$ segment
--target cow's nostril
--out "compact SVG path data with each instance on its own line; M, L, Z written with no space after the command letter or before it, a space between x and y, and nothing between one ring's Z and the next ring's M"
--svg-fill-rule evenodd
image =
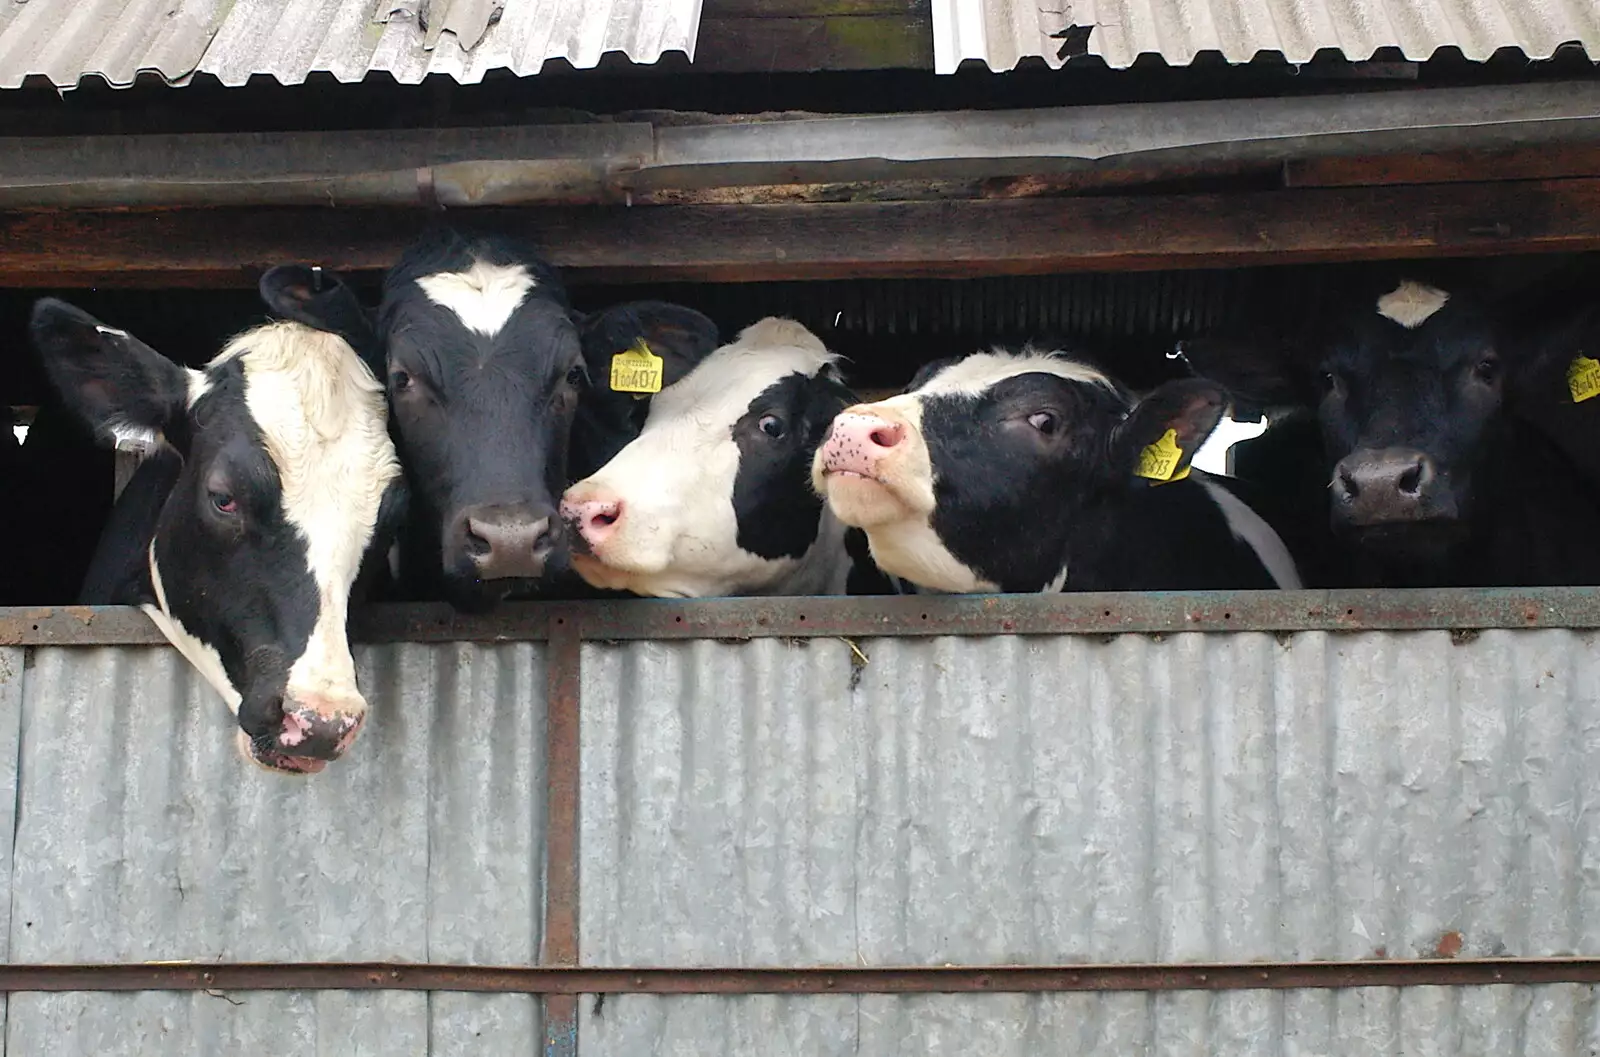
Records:
M1398 486L1401 492L1413 496L1417 495L1420 489L1423 472L1423 464L1420 458L1402 474L1398 481Z
M490 554L492 546L482 527L475 519L469 518L466 523L463 544L464 548L469 555L475 557L483 557Z
M1336 480L1338 489L1346 499L1354 499L1358 494L1360 490L1356 481L1349 471L1341 468L1338 472Z
M884 425L873 429L869 434L869 439L875 444L883 448L891 448L898 444L901 439L903 432L902 428L897 425Z
M609 527L617 522L620 517L620 506L613 505L596 512L591 516L590 525L597 527Z

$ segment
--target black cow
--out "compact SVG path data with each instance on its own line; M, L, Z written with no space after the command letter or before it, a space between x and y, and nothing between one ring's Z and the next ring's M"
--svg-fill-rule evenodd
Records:
M842 522L865 529L873 558L881 569L920 588L943 592L1145 590L1299 587L1295 564L1276 533L1231 490L1233 483L1189 469L1189 460L1222 418L1228 397L1213 384L1197 380L1171 381L1137 402L1098 369L1069 358L1030 351L983 353L925 366L902 396L850 408L837 417L812 467L814 483Z
M1593 544L1600 526L1600 497L1591 460L1585 467L1554 441L1574 439L1527 413L1513 413L1514 395L1532 385L1549 390L1582 348L1558 327L1551 338L1561 358L1526 334L1508 342L1484 300L1467 287L1448 289L1409 279L1375 285L1365 295L1317 324L1310 337L1269 343L1198 345L1189 352L1200 370L1277 404L1315 409L1324 460L1302 472L1326 487L1323 513L1343 562L1337 582L1361 586L1520 586L1600 583L1600 561ZM1254 444L1273 444L1272 430Z
M603 467L567 490L560 509L575 531L573 566L592 586L661 597L694 597L755 594L798 595L866 593L872 570L855 570L844 543L844 530L810 486L811 459L835 415L856 399L840 380L834 357L802 324L770 317L752 325L652 400L641 433Z
M43 299L34 307L30 333L48 374L70 410L105 439L150 453L125 489L91 565L82 600L90 604L138 604L236 712L246 755L269 769L294 773L316 772L348 749L366 716L345 631L349 596L366 554L381 550L404 509L404 481L387 432L381 386L344 341L292 322L269 324L243 332L199 372L177 365L133 337L59 300Z
M556 500L569 480L569 445L575 421L582 434L572 443L584 470L597 465L632 437L639 403L634 393L609 391L610 356L643 342L662 361L667 383L717 346L716 326L696 311L658 302L633 303L586 316L572 310L557 271L521 242L506 237L470 237L439 227L418 241L388 274L373 328L352 292L334 277L302 268L276 270L262 279L264 299L277 313L348 336L385 376L395 438L412 489L412 511L399 558L407 595L445 598L463 610L484 610L511 594L548 592L565 558L564 526L556 514Z

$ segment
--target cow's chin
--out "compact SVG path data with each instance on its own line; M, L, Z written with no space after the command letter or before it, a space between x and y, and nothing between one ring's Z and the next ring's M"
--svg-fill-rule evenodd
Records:
M238 748L242 756L259 767L275 775L300 777L320 773L327 765L328 761L304 757L298 757L258 747L243 730L237 730L236 735Z
M835 516L845 525L870 530L918 517L916 513L891 486L882 481L848 472L829 472L824 477L827 501Z
M619 591L634 591L633 585L638 577L637 573L611 566L592 555L574 550L571 557L572 568L590 586L604 590Z
M1393 561L1435 562L1445 560L1452 551L1463 543L1468 533L1468 526L1455 518L1440 518L1427 520L1359 525L1347 524L1336 526L1336 531L1347 537L1355 549Z

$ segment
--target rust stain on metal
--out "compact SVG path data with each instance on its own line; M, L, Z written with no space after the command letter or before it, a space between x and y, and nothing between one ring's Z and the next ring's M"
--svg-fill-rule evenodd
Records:
M550 612L548 619L547 696L545 743L547 784L545 908L541 961L544 966L575 967L579 957L578 917L579 912L578 842L580 827L581 730L580 717L582 632L576 611L563 606ZM578 993L546 993L544 1001L545 1057L577 1057Z
M1252 591L1234 592L712 599L683 601L643 600L513 604L481 617L458 614L441 604L376 606L355 611L350 625L359 642L506 642L547 640L553 608L567 615L579 638L591 640L792 638L957 635L1157 634L1171 632L1273 632L1443 629L1466 634L1486 628L1600 628L1600 592L1585 588L1348 591ZM161 645L161 635L139 610L118 607L99 608L0 610L0 646Z
M0 965L0 991L331 990L357 989L524 993L551 996L552 1005L569 1006L575 1018L576 1002L553 1002L583 994L880 994L1207 991L1562 983L1600 984L1600 957L1377 960L1349 962L1128 964L1129 965L880 967L829 966L803 968L588 968L579 966L468 966L394 963L213 963L202 969L193 965L127 964ZM552 1039L569 1037L565 1025L548 1025Z
M1447 959L1454 959L1459 955L1463 947L1463 938L1460 932L1451 930L1444 933L1440 938L1434 951L1437 957Z

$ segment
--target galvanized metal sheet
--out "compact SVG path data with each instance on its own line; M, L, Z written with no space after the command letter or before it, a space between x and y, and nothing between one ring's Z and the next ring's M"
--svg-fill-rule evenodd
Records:
M655 63L665 51L681 51L693 58L701 0L504 0L497 21L480 30L487 6L480 0L436 0L432 5L349 0L0 0L0 87L17 87L29 76L43 76L59 87L73 88L83 76L98 76L115 86L129 86L141 72L155 74L176 85L198 73L212 75L228 85L241 85L257 74L298 85L314 73L327 73L344 82L360 81L370 73L386 73L401 83L416 84L432 73L475 84L491 71L506 70L521 77L538 73L547 60L560 58L579 68L593 68L607 52L621 52L637 63ZM419 24L419 6L432 12L427 31Z
M1342 991L952 996L663 997L632 995L608 997L598 1012L587 999L581 1016L580 1045L584 1057L649 1053L717 1057L756 1053L769 1057L873 1054L877 1057L972 1053L1001 1057L1059 1053L1097 1057L1160 1053L1225 1057L1376 1057L1393 1054L1493 1054L1497 1057L1588 1057L1600 1043L1593 987L1561 984L1491 988L1365 988Z
M538 958L542 912L544 665L541 645L377 645L357 650L358 675L369 698L371 717L350 755L310 780L269 775L236 757L228 711L173 650L165 648L38 649L22 684L22 773L11 905L12 962L195 960L365 960L530 963ZM510 1052L542 1034L536 998L521 995L292 993L242 995L243 1005L195 994L20 996L13 1001L7 1031L22 1053L144 1053L157 1037L170 1038L171 1052L417 1053Z
M1469 60L1485 61L1500 49L1515 49L1532 59L1548 59L1561 44L1580 43L1591 56L1600 56L1600 8L1587 0L1311 0L932 0L935 70L951 73L966 59L977 59L994 71L1010 70L1024 58L1038 57L1054 68L1074 54L1098 55L1112 68L1129 67L1141 55L1156 55L1173 65L1188 65L1202 52L1217 52L1233 63L1248 62L1260 53L1279 53L1290 63L1306 63L1321 50L1332 50L1355 62L1370 59L1379 49L1392 48L1413 62L1427 60L1441 49L1456 48Z
M600 965L944 964L1343 959L1469 955L1593 954L1600 950L1600 899L1583 879L1600 852L1595 805L1600 804L1600 659L1589 631L1446 632L864 639L852 644L834 639L585 645L581 941L586 963ZM1015 1033L1014 1052L1029 1053L1052 1023L1110 1054L1196 1039L1196 1052L1273 1052L1280 1021L1316 1053L1383 1052L1418 1027L1524 1041L1492 1053L1579 1053L1592 1028L1593 999L1579 987L1488 989L1471 1006L1447 991L1366 989L1329 995L865 998L857 1006L864 1052L910 1052ZM826 1053L835 999L766 999L759 1003L621 996L579 1019L589 1052L662 1052L756 1033Z

